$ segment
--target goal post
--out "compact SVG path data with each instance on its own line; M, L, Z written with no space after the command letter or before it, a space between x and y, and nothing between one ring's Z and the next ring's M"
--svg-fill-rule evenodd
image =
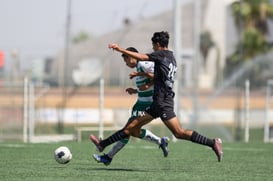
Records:
M249 103L250 93L250 82L251 81L247 80L245 82L245 126L244 139L247 144L249 141L249 120L250 122L249 113L249 109L250 101Z
M29 120L30 116L29 113L29 105L28 101L29 97L29 81L26 77L24 80L20 81L21 80L11 81L2 81L0 85L0 140L21 140L28 143L29 139L28 131L29 133Z
M264 133L264 142L273 142L273 138L270 137L273 137L273 132L272 127L273 129L273 123L271 119L270 118L271 107L272 95L273 79L271 79L267 81L266 94L266 99L265 116Z
M24 83L23 88L24 86L23 97L23 142L25 143L29 141L28 130L28 79L26 76L24 79Z

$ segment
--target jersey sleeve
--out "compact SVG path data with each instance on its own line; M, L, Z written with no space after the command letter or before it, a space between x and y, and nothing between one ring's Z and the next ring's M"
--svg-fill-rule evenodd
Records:
M140 62L140 64L142 68L145 73L154 73L154 62L150 61L142 61L144 62Z
M161 51L155 51L155 52L147 54L145 54L149 57L149 61L156 62L158 60L160 60L161 54L160 55Z

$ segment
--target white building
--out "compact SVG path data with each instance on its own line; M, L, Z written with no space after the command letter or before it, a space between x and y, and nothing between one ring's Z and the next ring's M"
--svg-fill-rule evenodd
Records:
M168 31L171 37L169 49L173 49L174 38L174 23L173 12L169 11L158 15L148 19L144 19L137 22L130 22L119 30L89 40L80 44L70 46L69 60L65 60L66 78L68 85L73 85L73 72L79 71L79 65L82 60L91 59L96 59L102 62L103 66L103 76L107 85L122 85L129 84L130 80L128 80L127 75L131 70L125 67L120 55L111 51L107 48L108 43L114 42L119 44L123 47L134 46L141 52L152 52L151 38L154 32L159 31ZM197 56L200 58L199 65L199 80L200 88L208 89L213 88L216 74L216 70L215 66L218 54L219 56L220 69L224 67L227 54L232 52L237 39L236 33L231 15L228 9L231 0L201 0L200 22L200 33L208 31L212 34L212 39L217 45L219 52L215 46L209 51L207 65L206 67L202 67L202 56ZM180 61L184 61L183 75L184 85L190 87L193 77L192 73L194 57L194 20L194 1L188 1L181 6L181 44L183 56ZM64 53L61 51L56 60L52 65L52 76L56 79L59 84L62 79L63 74L60 70L64 66L60 63L63 58ZM95 70L89 70L92 72Z

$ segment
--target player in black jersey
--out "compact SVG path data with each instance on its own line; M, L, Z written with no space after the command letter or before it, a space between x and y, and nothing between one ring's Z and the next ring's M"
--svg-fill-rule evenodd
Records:
M144 116L140 117L137 117L124 128L122 130L118 131L106 139L102 140L98 140L95 136L91 134L90 137L91 141L96 145L97 149L101 152L103 151L105 147L113 143L130 135L137 135L136 130L144 125L149 123L154 119L160 117L163 122L173 134L177 139L181 139L188 140L193 142L211 147L217 156L219 162L223 159L222 142L220 138L211 139L201 135L195 131L183 129L174 111L174 97L175 95L173 91L174 79L177 69L176 61L174 57L173 52L168 49L169 37L169 33L164 31L160 32L154 32L152 39L151 38L154 52L149 54L143 54L130 51L122 48L117 44L111 43L108 47L121 53L137 59L143 61L152 61L155 63L154 72L154 89L153 102L150 107L147 108Z

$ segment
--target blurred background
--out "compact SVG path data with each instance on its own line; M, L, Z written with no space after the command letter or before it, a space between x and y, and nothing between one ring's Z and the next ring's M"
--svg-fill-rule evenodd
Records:
M2 0L0 10L0 140L21 140L25 142L39 142L52 140L75 139L79 141L92 131L97 131L102 136L122 127L130 115L130 110L137 97L127 95L125 89L135 84L127 75L134 70L125 66L120 54L108 49L108 43L118 43L122 47L135 46L141 53L150 53L152 49L151 38L155 31L168 31L171 37L169 48L174 51L178 66L175 91L176 95L176 111L181 123L185 128L194 129L209 136L218 136L227 141L259 141L270 142L273 135L272 93L273 77L273 23L273 0L185 0L121 0L117 1L109 0L92 1L84 0ZM162 135L171 135L159 119L146 126Z

